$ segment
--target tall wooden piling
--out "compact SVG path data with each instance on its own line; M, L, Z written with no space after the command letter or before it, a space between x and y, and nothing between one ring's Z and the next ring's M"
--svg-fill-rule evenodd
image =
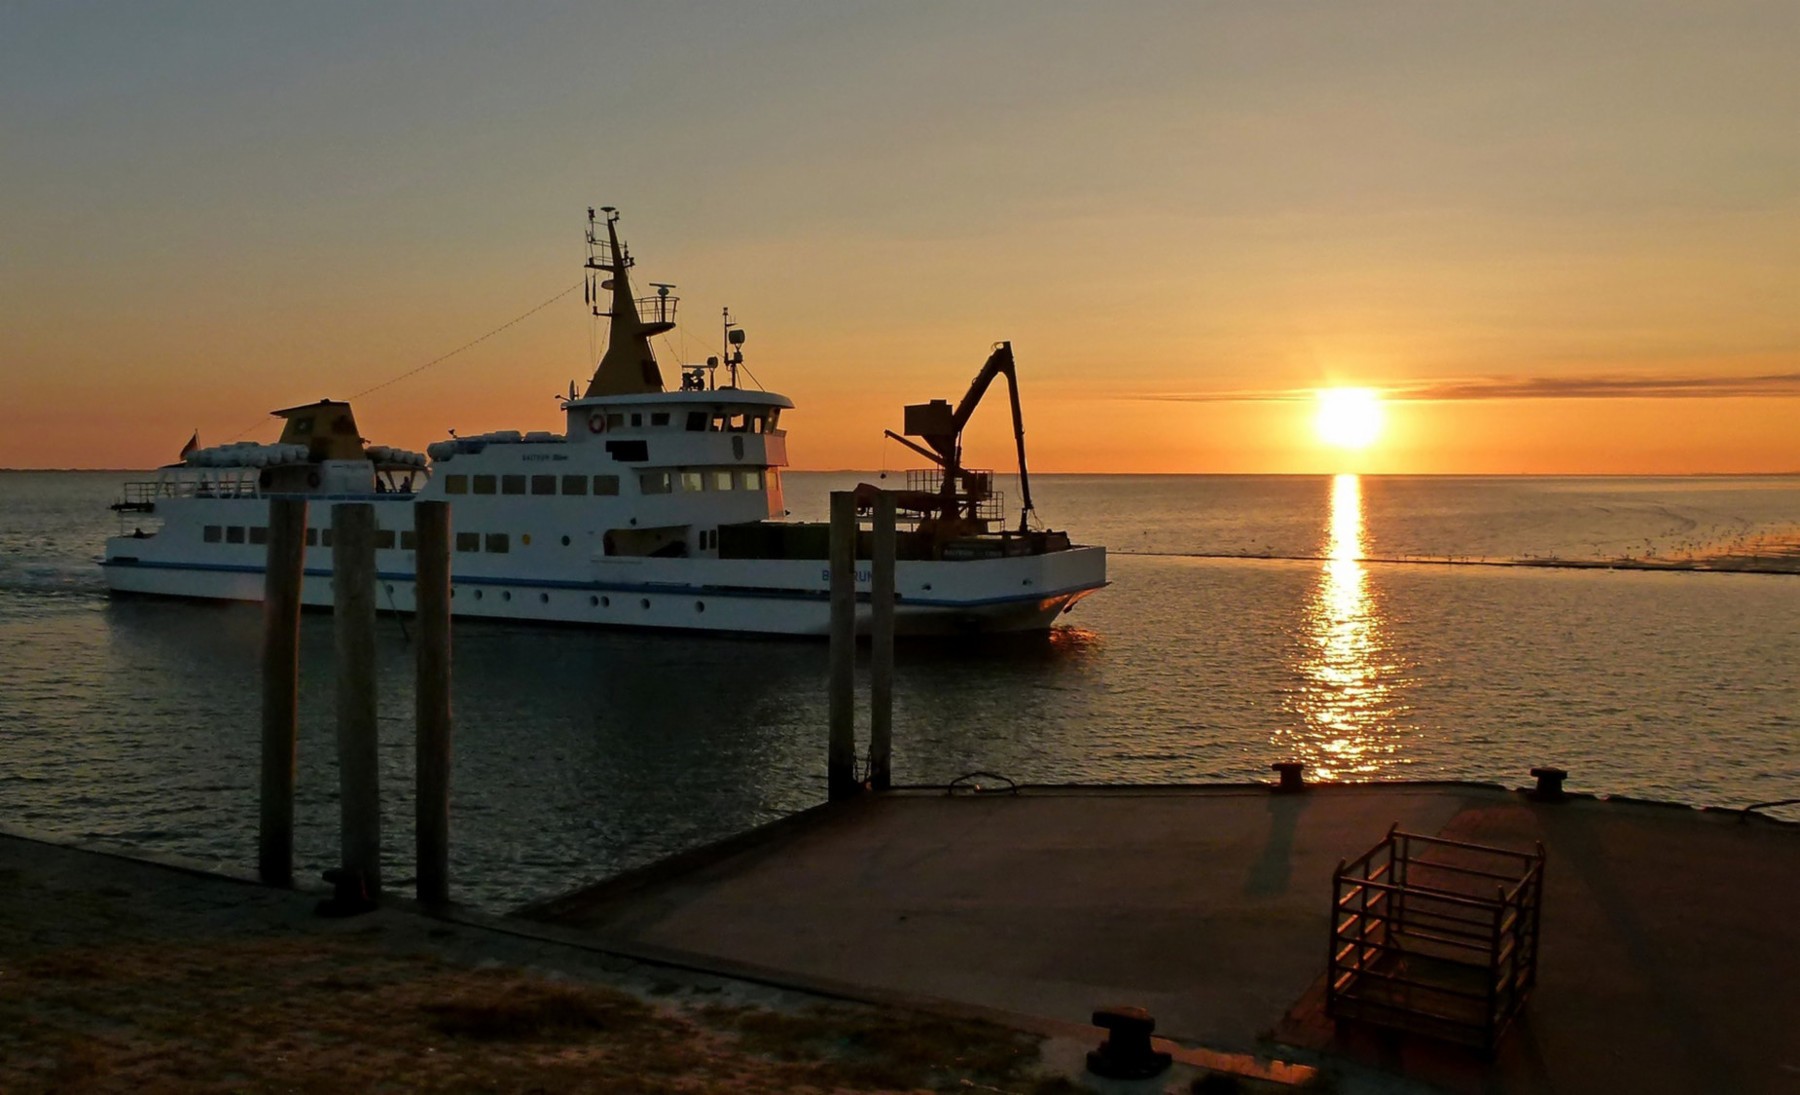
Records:
M896 501L892 492L882 491L874 499L871 576L871 698L869 783L875 791L887 790L891 783L891 757L896 592L895 572L897 550Z
M360 877L367 898L380 896L380 811L377 733L375 519L372 503L336 503L332 509L338 750L340 781L342 868L346 877Z
M857 527L854 493L833 491L830 496L830 539L829 543L830 601L828 799L836 800L856 795L859 790L855 773L854 709L855 620L855 547Z
M262 657L262 723L258 873L265 884L289 887L293 881L294 815L297 757L299 641L307 504L303 498L270 500L264 595L264 633Z
M417 899L423 904L443 904L449 900L449 791L451 760L451 524L449 503L428 500L414 504L416 544L415 616L417 625L416 656L416 813Z

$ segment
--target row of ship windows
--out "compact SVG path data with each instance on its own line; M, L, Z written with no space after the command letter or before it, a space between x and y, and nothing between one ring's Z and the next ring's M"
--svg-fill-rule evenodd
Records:
M491 474L450 474L443 477L447 495L514 495L615 496L619 494L620 482L617 475ZM648 495L679 492L762 490L765 483L762 469L721 469L709 470L647 471L639 474L640 493Z
M263 545L267 544L267 526L227 526L209 525L203 527L203 540L207 543L219 543ZM510 553L510 534L504 533L455 532L454 537L454 551L462 553ZM376 529L375 546L379 550L398 548L407 551L416 550L416 533L410 530ZM307 528L305 535L305 545L331 547L333 542L332 528ZM700 534L700 545L702 549L719 547L717 530L703 530ZM570 536L561 537L562 546L570 545ZM531 537L525 536L528 545Z
M208 525L203 527L203 542L216 543L264 545L268 542L267 526L230 526ZM397 545L403 550L414 550L416 546L415 533L411 530L396 531L391 529L377 529L375 535L376 549L393 549ZM305 533L306 546L332 546L332 528L308 528ZM493 550L509 550L504 547ZM500 534L503 541L506 534Z
M709 414L704 411L690 411L686 417L686 429L690 432L746 432L759 434L774 431L778 428L779 408L772 408L764 413ZM626 413L615 412L604 414L607 429L622 429L628 424L633 428L643 428L645 416L640 412ZM652 427L668 427L671 423L670 412L651 412L648 423Z

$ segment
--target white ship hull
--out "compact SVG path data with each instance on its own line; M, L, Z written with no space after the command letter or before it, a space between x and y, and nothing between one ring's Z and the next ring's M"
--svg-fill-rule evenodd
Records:
M453 574L453 614L458 617L601 626L824 637L829 629L829 568L823 562L806 560L600 558L564 575L541 572ZM948 562L902 561L896 567L896 629L900 634L921 635L1044 630L1083 596L1104 585L1105 549L1085 547L1036 556ZM203 557L167 557L152 539L111 539L103 569L113 592L197 599L257 602L263 598L263 548L218 544ZM411 552L379 551L377 605L384 611L410 613L414 606L413 561ZM333 603L329 549L313 548L307 553L303 604L327 608ZM867 629L869 562L858 562L858 627Z

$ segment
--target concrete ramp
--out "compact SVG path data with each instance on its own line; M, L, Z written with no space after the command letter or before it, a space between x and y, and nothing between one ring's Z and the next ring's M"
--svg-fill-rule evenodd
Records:
M901 792L823 809L534 907L527 915L583 928L609 946L878 997L924 998L1080 1024L1098 1004L1133 1003L1153 1011L1161 1035L1222 1050L1269 1053L1282 1045L1343 1057L1454 1089L1800 1091L1800 993L1800 829L1735 815L1577 798L1553 806L1486 784L1317 786L1299 795L1275 795L1262 788L1027 789L1016 795ZM1336 1031L1318 1011L1333 867L1375 843L1395 821L1403 829L1525 849L1542 839L1548 853L1540 986L1493 1064L1462 1051L1364 1030Z

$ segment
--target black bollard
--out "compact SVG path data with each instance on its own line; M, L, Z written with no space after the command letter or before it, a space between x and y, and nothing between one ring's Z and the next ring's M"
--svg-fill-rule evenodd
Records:
M1102 1078L1125 1080L1146 1079L1158 1075L1169 1068L1172 1060L1170 1053L1153 1050L1151 1037L1156 1022L1147 1010L1133 1006L1116 1006L1097 1009L1092 1016L1093 1025L1109 1031L1108 1037L1099 1048L1087 1054L1087 1069Z

